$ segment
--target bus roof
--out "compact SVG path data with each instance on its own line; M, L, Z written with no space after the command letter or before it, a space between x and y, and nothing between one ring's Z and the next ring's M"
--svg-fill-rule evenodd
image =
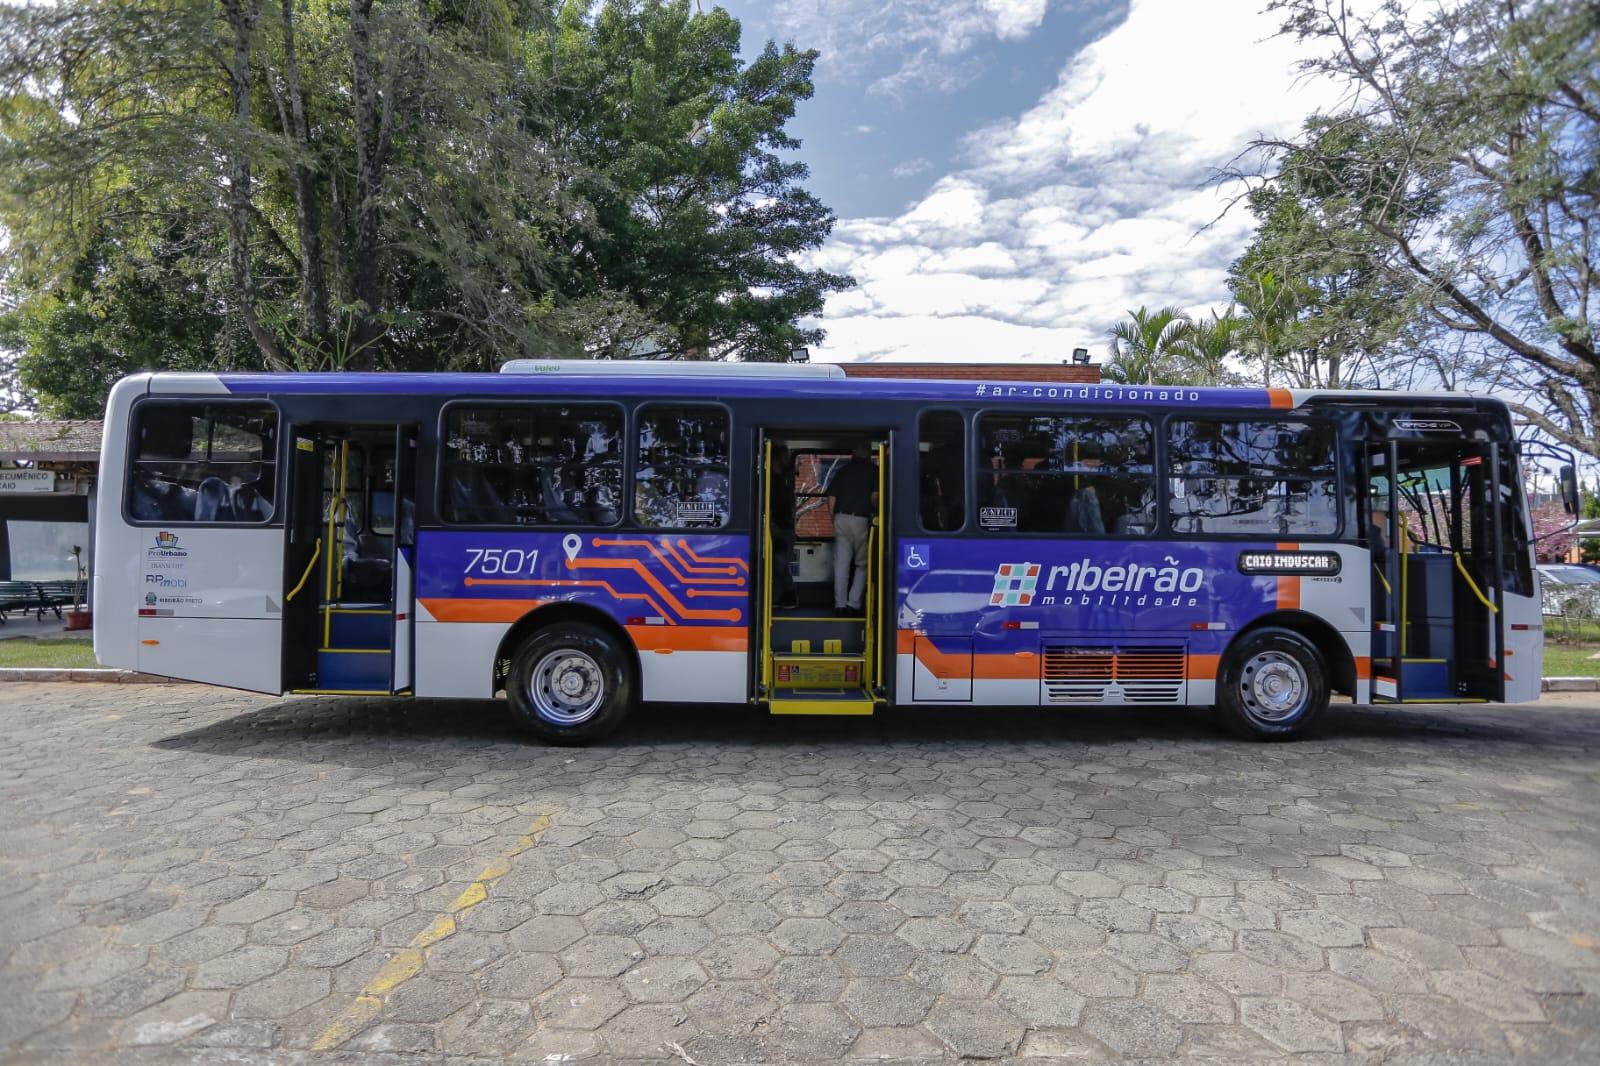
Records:
M1467 393L1265 388L1230 388L1049 382L855 378L798 372L793 365L778 365L782 371L738 372L683 371L708 364L650 362L643 373L627 363L580 363L551 372L461 373L160 373L143 375L148 393L172 395L303 395L487 397L571 396L613 398L625 393L638 396L706 399L895 400L954 403L975 401L1000 407L1053 401L1177 409L1187 408L1294 409L1316 400L1357 405L1504 406L1500 399Z

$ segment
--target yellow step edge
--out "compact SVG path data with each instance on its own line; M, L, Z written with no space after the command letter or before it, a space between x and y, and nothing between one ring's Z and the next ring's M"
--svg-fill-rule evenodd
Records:
M388 655L392 653L391 649L383 648L376 649L360 648L339 648L323 647L317 649L319 653L356 654L375 654Z
M385 689L361 690L331 689L292 689L290 694L364 696L371 695L406 695L409 693L393 693Z
M769 713L776 715L870 716L876 711L877 702L869 698L842 700L821 700L802 698L773 698L768 701Z

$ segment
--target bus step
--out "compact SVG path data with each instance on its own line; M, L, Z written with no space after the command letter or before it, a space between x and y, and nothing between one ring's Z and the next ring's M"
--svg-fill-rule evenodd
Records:
M390 682L391 654L387 648L325 648L318 651L317 687L321 689L334 689L348 691L388 691Z
M858 686L862 682L864 661L862 655L822 654L777 654L773 656L774 684L777 689L832 689Z
M860 688L810 688L806 689L790 689L774 693L768 701L769 713L777 715L871 716L876 709L877 701Z
M335 607L330 610L329 627L329 647L337 649L367 649L380 648L387 649L391 646L393 633L393 613L391 608L343 608Z
M771 641L775 651L803 654L808 651L828 653L860 655L864 646L865 628L862 621L836 618L793 618L773 617L771 628Z

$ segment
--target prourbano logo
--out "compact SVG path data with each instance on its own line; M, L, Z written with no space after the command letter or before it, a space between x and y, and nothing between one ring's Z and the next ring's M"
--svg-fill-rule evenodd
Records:
M1043 563L1004 563L997 567L989 602L991 606L1017 606L1069 604L1083 606L1191 606L1199 604L1196 594L1203 587L1205 576L1201 567L1183 566L1179 559L1166 555L1159 566L1139 563L1107 563L1087 558L1046 569Z

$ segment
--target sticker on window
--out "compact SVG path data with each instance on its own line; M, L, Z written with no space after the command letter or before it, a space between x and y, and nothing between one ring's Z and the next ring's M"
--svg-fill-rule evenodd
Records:
M676 511L678 525L687 527L698 526L716 526L718 522L716 505L710 502L692 501L678 501Z
M1013 507L981 507L979 515L979 523L981 528L988 529L1015 529L1018 523L1018 509Z

